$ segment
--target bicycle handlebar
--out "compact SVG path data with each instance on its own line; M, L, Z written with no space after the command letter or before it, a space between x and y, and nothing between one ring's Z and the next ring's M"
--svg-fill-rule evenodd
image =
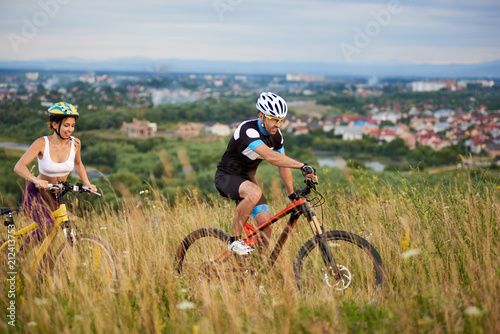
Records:
M102 196L102 194L101 193L92 191L89 187L84 186L80 183L75 184L77 185L72 185L72 184L66 181L64 181L58 184L48 184L51 191L56 190L62 190L66 192L68 191L72 191L77 193L81 193L85 192L87 193L91 193L98 196Z
M307 183L305 188L296 190L294 194L296 194L297 197L299 197L307 195L311 192L311 190L315 189L316 185L318 185L318 183L313 179L307 179L303 182Z

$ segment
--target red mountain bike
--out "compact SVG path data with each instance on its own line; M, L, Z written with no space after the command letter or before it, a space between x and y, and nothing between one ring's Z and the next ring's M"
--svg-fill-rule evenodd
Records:
M303 215L309 224L313 235L299 250L293 262L293 268L297 286L299 290L336 290L359 289L365 291L372 291L383 285L384 269L380 255L377 251L369 242L358 235L350 232L333 230L327 231L320 225L313 207L321 206L325 202L324 198L316 189L317 184L311 180L306 180L306 188L295 191L298 200L257 228L247 222L244 227L247 238L243 240L252 247L258 246L262 240L258 232L275 223L286 216L291 215L268 259L264 263L264 272L271 270L299 218ZM243 257L229 252L227 248L227 242L230 237L228 233L214 227L208 227L195 230L185 237L176 252L177 271L184 278L189 278L202 281L207 280L230 278L243 279L257 273L251 259L254 255ZM318 196L312 199L307 196L313 192Z

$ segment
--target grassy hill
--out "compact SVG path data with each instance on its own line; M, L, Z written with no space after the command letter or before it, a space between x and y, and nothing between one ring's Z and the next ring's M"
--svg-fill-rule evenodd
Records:
M500 190L497 176L483 173L451 172L445 177L441 174L433 174L440 182L429 182L426 176L418 173L394 174L391 183L363 170L343 170L344 184L336 183L338 175L321 173L320 189L327 201L317 212L326 229L348 230L366 237L380 252L387 271L386 286L378 293L355 294L343 293L311 295L296 290L292 268L292 261L298 249L311 235L308 225L300 221L272 271L267 275L241 282L217 282L209 285L180 278L174 268L174 254L182 239L191 231L203 226L213 226L229 231L235 205L216 196L203 201L194 191L187 195L179 190L175 201L168 201L157 192L143 194L143 206L138 206L134 198L121 197L119 210L110 210L106 203L100 203L99 214L92 207L79 205L77 224L108 239L117 252L120 262L120 279L114 286L94 292L78 277L71 289L61 290L33 280L32 273L20 269L21 274L17 282L17 321L15 329L0 321L0 331L48 333L64 332L129 333L217 333L231 332L316 333L322 332L353 333L449 332L490 333L498 330L500 322L500 248L499 244ZM279 190L269 189L271 212L279 212L287 203ZM0 298L1 309L6 310L9 300L5 293Z

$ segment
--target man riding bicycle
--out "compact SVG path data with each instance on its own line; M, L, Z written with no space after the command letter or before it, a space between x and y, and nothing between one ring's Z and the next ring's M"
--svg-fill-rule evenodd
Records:
M293 194L293 181L291 168L300 169L307 179L313 178L317 181L316 170L311 166L297 161L285 155L283 135L280 130L281 124L287 114L288 109L285 100L272 92L263 92L258 99L256 105L259 112L257 119L248 120L241 123L232 136L218 166L215 176L215 185L221 195L237 201L237 205L231 235L228 244L228 249L232 252L242 256L248 255L255 250L241 239L241 234L245 223L251 215L258 226L264 224L271 216L267 202L255 179L256 170L263 159L278 167L279 172L289 196ZM264 246L268 245L272 230L270 226L263 231Z

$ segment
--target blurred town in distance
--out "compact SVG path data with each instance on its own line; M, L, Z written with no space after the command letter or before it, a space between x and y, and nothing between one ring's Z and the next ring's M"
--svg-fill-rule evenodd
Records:
M5 110L10 105L30 104L39 100L40 111L46 110L53 102L61 100L76 104L86 109L105 109L111 112L126 108L152 108L172 104L182 104L205 100L224 101L238 101L252 104L261 91L273 91L285 97L293 114L283 124L283 130L290 134L299 135L320 129L344 140L354 140L370 137L385 143L400 137L411 150L418 145L428 146L436 150L465 141L465 145L472 154L487 156L494 159L500 157L500 87L493 79L450 79L392 78L335 77L315 74L291 73L284 75L263 75L170 73L146 70L141 73L98 72L28 71L0 70L0 108ZM194 138L204 134L223 136L230 135L238 123L234 118L224 121L180 121L169 135L184 138ZM149 137L159 135L157 125L153 120L143 119L139 116L130 122L123 122L121 129L131 137Z

